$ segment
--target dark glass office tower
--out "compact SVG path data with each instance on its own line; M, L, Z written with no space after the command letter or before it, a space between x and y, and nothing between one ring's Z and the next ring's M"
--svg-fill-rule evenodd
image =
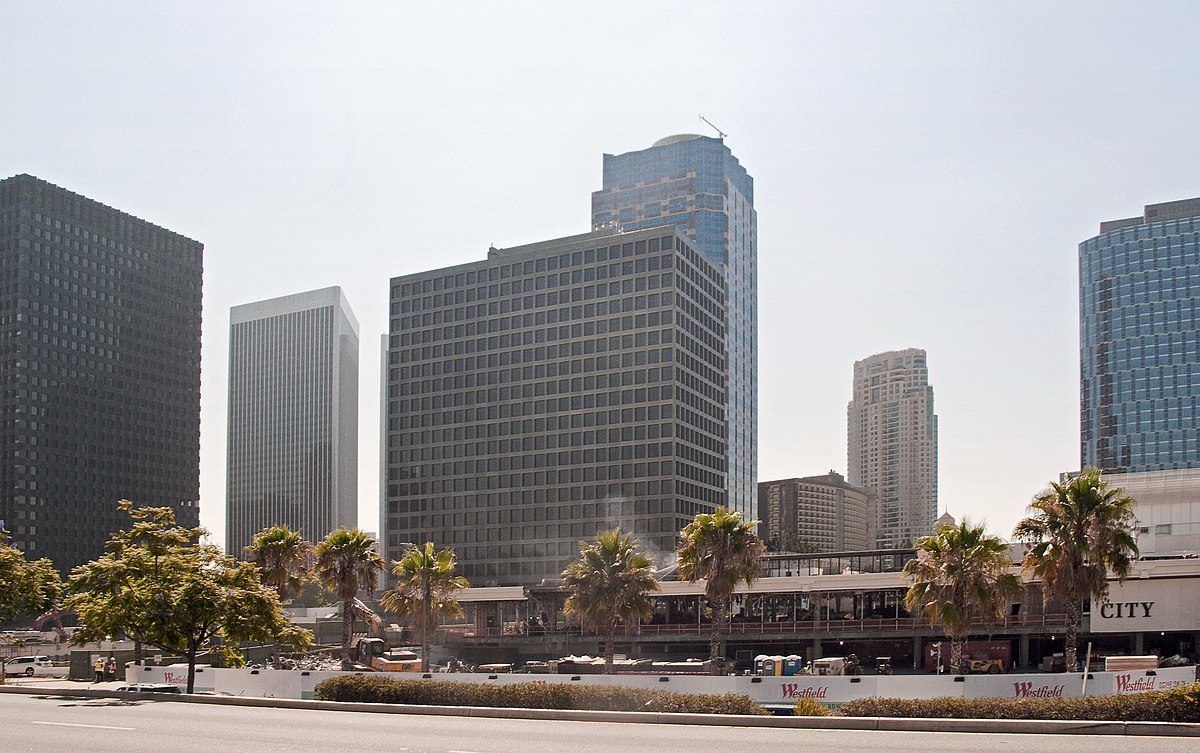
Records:
M16 544L32 557L50 557L62 573L100 554L110 532L130 523L114 506L122 497L146 505L173 507L183 525L198 525L202 244L27 174L0 181L0 391L0 518Z
M673 560L678 532L699 513L725 504L725 294L723 273L671 226L626 233L599 232L508 249L491 249L488 260L392 279L386 389L386 489L381 538L386 559L396 558L405 543L430 541L455 548L463 574L475 585L533 584L557 576L578 553L578 542L617 526L636 535L663 567Z
M592 220L594 228L612 227L627 231L672 224L721 270L726 280L728 323L727 437L728 505L752 517L756 515L757 437L757 229L753 179L720 139L687 134L663 138L648 149L617 155L604 155L603 188L592 195Z
M1197 431L1197 418L1200 414L1200 198L1145 206L1143 216L1101 223L1100 234L1079 244L1081 399L1081 463L1108 472L1140 472L1200 468L1200 435Z

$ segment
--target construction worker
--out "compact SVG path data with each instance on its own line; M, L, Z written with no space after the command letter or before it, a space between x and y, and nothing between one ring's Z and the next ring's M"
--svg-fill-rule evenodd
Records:
M111 680L115 678L117 667L116 658L110 655L105 670L106 678Z
M98 657L95 662L94 666L95 678L94 682L97 683L102 682L104 678L105 664L103 657Z

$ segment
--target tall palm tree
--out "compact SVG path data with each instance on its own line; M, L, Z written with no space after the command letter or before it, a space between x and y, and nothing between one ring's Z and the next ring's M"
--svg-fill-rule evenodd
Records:
M257 565L261 573L262 582L276 591L281 602L285 602L293 596L301 592L308 577L308 568L313 549L311 544L304 539L300 532L292 530L285 525L266 527L254 536L252 543L246 549L247 560Z
M710 661L714 675L720 672L720 642L732 594L739 581L749 585L759 576L759 562L765 548L754 531L758 521L743 522L740 513L720 508L713 512L700 514L683 529L677 556L680 577L693 583L703 578L706 582L705 595L713 610L712 631L710 639Z
M1067 616L1064 656L1067 671L1077 670L1077 642L1084 598L1095 604L1107 597L1109 572L1124 580L1138 555L1138 548L1133 534L1134 516L1132 508L1134 500L1118 488L1110 488L1097 469L1088 468L1065 484L1053 483L1035 498L1030 507L1033 514L1018 523L1014 532L1015 537L1030 544L1023 563L1026 571L1041 580L1044 600L1047 604L1061 599Z
M638 541L617 529L597 534L595 542L580 542L580 556L563 571L564 585L570 592L564 608L569 613L577 614L584 623L596 626L604 637L605 674L614 673L613 657L616 626L637 617L649 619L654 613L648 593L660 590L659 582L653 577L653 561L638 549Z
M315 562L314 569L318 577L342 602L343 638L343 665L347 667L352 665L351 645L354 616L352 603L360 591L365 590L369 592L374 589L378 575L384 570L384 561L375 548L376 541L358 529L339 528L329 534L315 548Z
M933 535L920 538L916 545L917 557L905 563L903 572L911 582L905 601L908 610L919 610L933 626L941 626L951 641L950 670L956 674L962 673L962 646L976 617L991 619L1000 618L1008 608L1010 599L1021 592L1022 584L1019 576L1011 572L1013 565L1007 543L998 537L986 534L984 524L975 525L964 519L958 526L942 525Z
M381 597L380 604L400 618L411 617L421 640L422 672L429 672L431 639L441 618L462 617L464 611L455 597L456 592L471 585L465 578L455 575L456 557L452 549L436 550L433 542L426 542L424 547L411 546L398 561L394 561L392 571L397 577L396 586Z

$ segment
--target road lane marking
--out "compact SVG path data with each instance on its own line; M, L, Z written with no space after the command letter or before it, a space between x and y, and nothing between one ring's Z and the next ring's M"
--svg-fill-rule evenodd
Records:
M134 731L135 728L115 726L67 723L43 721L33 721L30 723L40 725L73 727L129 731Z

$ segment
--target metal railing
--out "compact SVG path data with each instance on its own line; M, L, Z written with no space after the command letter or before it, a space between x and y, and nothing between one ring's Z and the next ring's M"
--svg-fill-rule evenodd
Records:
M936 630L925 619L910 617L781 621L734 621L725 625L723 636L763 635L781 635L812 636L825 634L908 633ZM582 635L580 628L575 626L552 629L536 627L531 630L515 624L508 624L502 627L486 628L458 628L440 631L440 639L444 641L525 636L545 636L566 637ZM975 634L1001 632L1010 629L1049 628L1063 628L1069 623L1066 614L1047 614L1010 616L998 621L973 620L971 632ZM628 625L618 630L617 635L623 637L691 636L707 637L711 634L712 622L697 623Z

